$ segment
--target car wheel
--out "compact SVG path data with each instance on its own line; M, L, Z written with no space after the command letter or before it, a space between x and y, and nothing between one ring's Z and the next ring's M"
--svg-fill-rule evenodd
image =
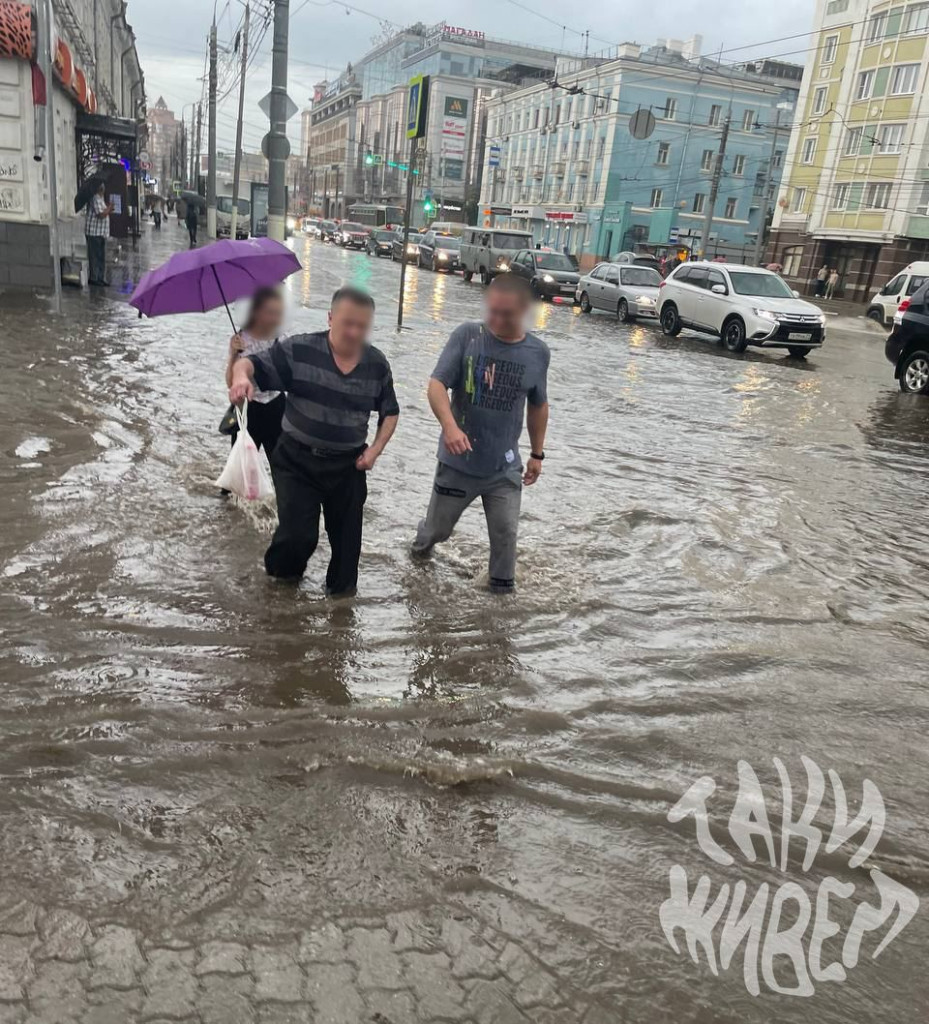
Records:
M473 275L472 271L462 269L462 277L464 281L469 282L472 280Z
M480 276L481 282L485 287L490 285L491 277L489 273L485 268L481 268L480 272Z
M580 299L580 307L583 313L590 313L592 310L592 306L587 292L583 292Z
M877 307L873 307L867 311L866 317L876 322L882 326L885 326L885 319L883 309Z
M738 317L734 317L723 325L722 338L723 343L727 350L733 353L743 353L748 345L746 337L745 326L742 320Z
M619 321L624 323L628 322L630 318L629 315L628 302L624 299L620 299L617 309L617 317Z
M901 367L899 378L900 389L907 393L929 393L929 352L922 350L918 350L907 356Z
M674 337L678 335L682 329L682 325L680 319L676 306L672 303L666 303L661 310L660 321L662 332L667 336Z
M788 348L789 355L794 358L801 359L805 359L809 352L809 349L805 347L794 346Z

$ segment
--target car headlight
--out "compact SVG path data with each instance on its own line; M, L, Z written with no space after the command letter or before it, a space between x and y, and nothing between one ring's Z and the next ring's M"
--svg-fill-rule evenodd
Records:
M447 254L444 252L440 252L436 255L439 260L447 260L448 258Z
M407 249L407 253L411 254L415 254L418 250L417 246L413 244L408 244Z
M754 315L760 318L772 321L777 321L777 315L772 311L765 309L754 308L753 311Z
M825 326L826 322L826 318L825 315L820 315L816 321L819 326Z
M502 258L500 258L497 263L497 269L505 271L509 269L509 265L507 261Z
M550 284L554 282L554 277L549 274L544 274L542 279L544 283Z
M293 230L296 225L296 219L293 217L288 217L286 222L288 229Z
M644 295L637 296L635 301L639 304L647 305L654 303L654 299L650 296Z

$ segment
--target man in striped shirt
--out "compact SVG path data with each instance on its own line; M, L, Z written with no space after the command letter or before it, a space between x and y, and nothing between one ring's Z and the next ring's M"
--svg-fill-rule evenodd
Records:
M362 539L363 508L367 495L366 472L372 469L394 432L400 414L387 357L366 341L373 321L374 300L360 289L342 287L332 296L328 331L292 336L234 362L229 396L233 404L251 396L255 389L286 392L283 432L270 457L277 499L279 524L265 556L265 569L272 577L299 580L318 542L320 510L332 550L326 578L326 594L345 597L355 592ZM366 444L371 413L379 415L374 441Z
M85 217L85 236L89 267L89 285L103 286L107 284L105 277L106 261L106 240L109 236L109 218L113 210L113 204L106 201L105 196L106 184L102 181L87 205Z

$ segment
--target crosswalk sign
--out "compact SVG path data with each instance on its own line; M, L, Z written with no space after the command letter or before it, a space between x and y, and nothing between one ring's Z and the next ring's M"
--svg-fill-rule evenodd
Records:
M406 135L409 139L422 138L426 133L426 125L428 109L428 92L429 76L417 75L411 78L409 82L407 126Z

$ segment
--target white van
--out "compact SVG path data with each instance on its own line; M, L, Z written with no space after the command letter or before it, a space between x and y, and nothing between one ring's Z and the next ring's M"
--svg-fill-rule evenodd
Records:
M869 304L866 316L886 326L891 325L900 303L905 298L912 296L919 287L929 279L929 262L914 262L901 271L877 293L872 298Z
M485 286L498 273L509 270L510 262L520 249L533 249L535 242L531 232L470 226L463 230L460 257L464 280L469 281L477 273Z
M218 195L217 200L217 211L216 215L217 237L228 237L231 229L232 195ZM248 199L239 198L237 206L236 237L241 240L249 237L251 207Z
M455 237L461 237L466 226L460 223L436 221L429 225L429 230L441 235L451 235Z

